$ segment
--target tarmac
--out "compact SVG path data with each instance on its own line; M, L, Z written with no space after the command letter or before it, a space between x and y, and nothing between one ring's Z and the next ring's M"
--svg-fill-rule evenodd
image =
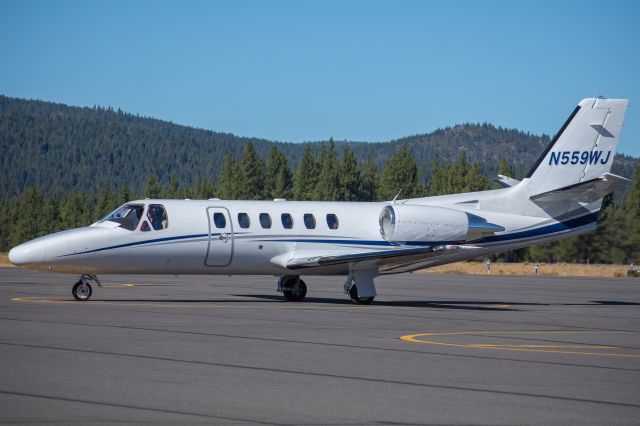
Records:
M310 291L304 303L286 302L276 291L276 278L265 276L102 276L104 288L93 287L93 298L87 302L75 302L70 289L77 277L2 268L0 278L0 423L144 423L267 424L288 425L435 424L439 425L640 424L640 279L580 278L404 274L377 278L378 297L372 306L353 305L342 292L342 277L304 277Z

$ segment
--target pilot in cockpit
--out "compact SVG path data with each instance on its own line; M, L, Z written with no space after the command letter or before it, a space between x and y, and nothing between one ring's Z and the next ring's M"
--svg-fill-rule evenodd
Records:
M148 220L154 230L159 230L166 229L168 225L168 220L167 215L165 209L161 206L153 205L149 207L147 214Z

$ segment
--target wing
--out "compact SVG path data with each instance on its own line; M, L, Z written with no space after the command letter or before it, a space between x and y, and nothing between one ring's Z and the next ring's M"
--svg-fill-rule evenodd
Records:
M479 249L480 247L465 245L442 245L436 246L404 248L354 253L343 253L314 255L310 253L303 255L294 253L286 259L279 259L278 263L292 270L296 270L344 264L365 262L381 271L391 271L401 268L405 268L428 261L440 260L447 257L471 250Z
M529 198L533 201L571 201L587 203L593 202L609 194L615 190L625 186L630 182L628 179L609 173L605 173L597 178L551 191L535 195Z

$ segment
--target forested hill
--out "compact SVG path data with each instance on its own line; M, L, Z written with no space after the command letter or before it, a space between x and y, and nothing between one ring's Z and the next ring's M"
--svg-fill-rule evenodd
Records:
M73 189L95 191L106 186L118 189L126 183L132 191L140 191L147 176L155 174L164 184L175 174L183 185L192 186L204 175L215 181L227 153L239 159L247 142L252 141L258 154L265 158L274 142L287 157L294 170L297 166L305 145L248 138L189 127L101 107L82 108L47 102L0 97L0 197L21 193L26 188L37 185L43 193L63 193ZM505 158L513 167L518 178L523 176L549 141L549 136L533 135L512 129L497 128L489 124L463 124L389 142L377 143L348 142L358 161L363 163L370 155L381 168L400 145L406 144L416 160L423 180L429 175L432 161L438 154L442 160L454 161L465 151L470 162L481 162L485 174L492 177L496 174L499 158ZM613 172L630 178L636 158L617 155ZM345 142L336 142L339 152ZM331 129L327 129L327 137L331 136Z

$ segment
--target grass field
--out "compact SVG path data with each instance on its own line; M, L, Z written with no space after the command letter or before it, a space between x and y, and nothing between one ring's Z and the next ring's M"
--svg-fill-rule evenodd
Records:
M592 264L591 265L558 263L559 264L539 264L538 275L553 276L580 276L603 277L627 277L628 266L624 265L614 265ZM478 274L487 275L486 264L478 262L459 262L418 271L418 273L435 274ZM493 263L491 266L491 274L498 275L534 275L534 264L530 263ZM0 267L13 267L5 253L0 253Z
M4 253L0 253L0 267L13 267L13 265L9 262L8 257L8 255Z

